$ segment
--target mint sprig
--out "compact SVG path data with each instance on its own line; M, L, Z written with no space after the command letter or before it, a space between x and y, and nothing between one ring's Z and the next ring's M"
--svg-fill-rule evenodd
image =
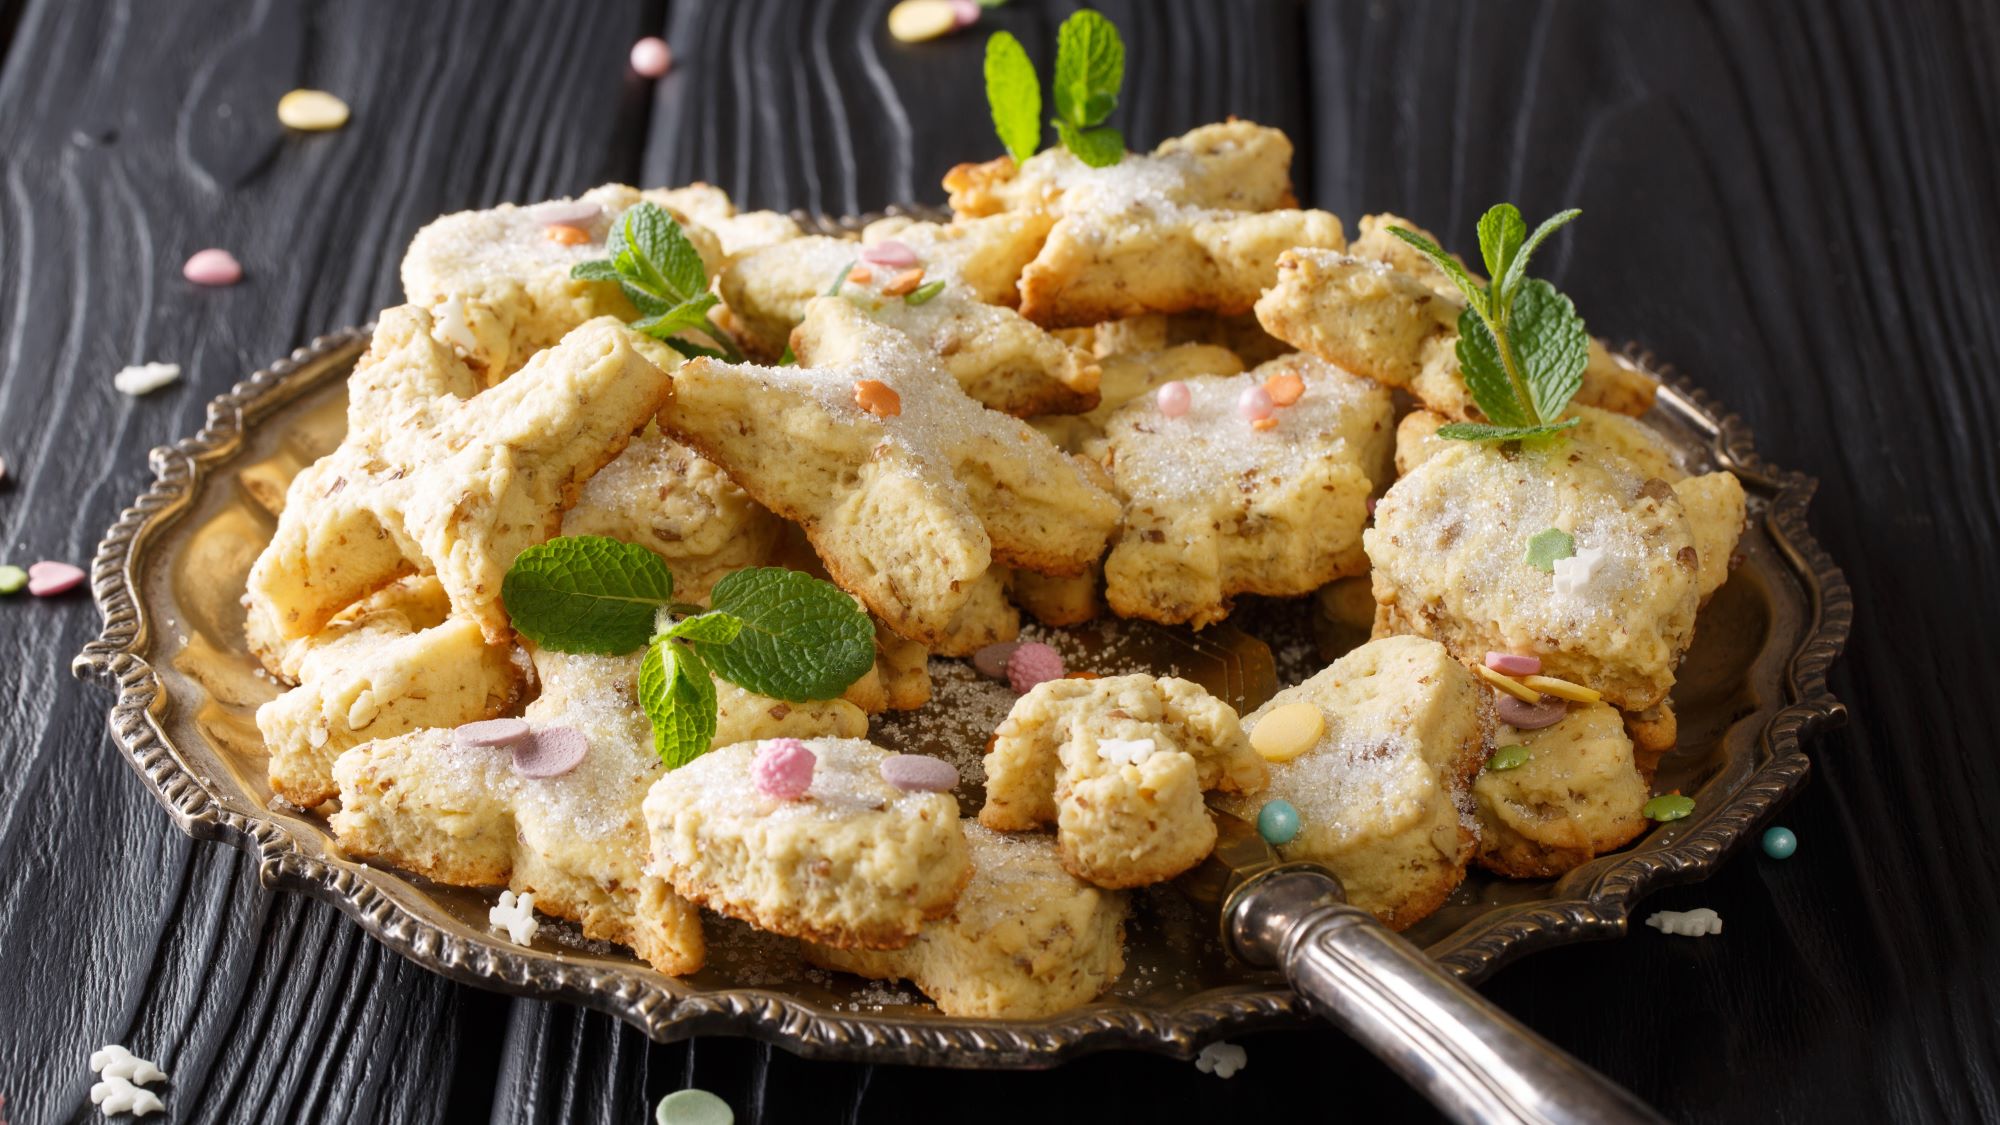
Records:
M1387 228L1436 264L1466 297L1467 307L1459 316L1456 354L1469 394L1491 423L1454 423L1439 428L1438 436L1456 440L1503 441L1547 436L1577 424L1561 416L1581 385L1590 337L1570 300L1545 281L1525 276L1530 256L1549 235L1581 214L1575 208L1556 214L1529 234L1517 208L1504 202L1489 209L1477 223L1482 258L1492 282L1482 286L1450 255L1425 236L1401 227Z
M1056 114L1052 120L1059 143L1092 168L1118 164L1126 150L1121 132L1105 123L1116 108L1124 75L1124 46L1115 25L1099 12L1083 8L1065 19L1059 29L1052 91ZM987 42L984 71L989 106L998 138L1017 162L1025 161L1040 147L1042 102L1038 72L1017 38L1005 31L995 33Z
M573 278L617 283L641 316L631 327L666 342L687 357L712 356L736 363L743 359L730 337L711 321L707 313L720 301L711 291L701 256L671 215L653 203L643 201L628 209L607 237L607 257L578 263L570 271ZM698 332L716 345L713 349L678 338L681 332Z
M830 583L784 568L753 568L728 575L712 589L708 611L671 601L672 577L657 555L639 546L600 536L559 537L520 553L503 581L502 598L517 631L538 645L555 651L617 655L647 647L638 678L638 697L652 724L657 751L670 769L707 752L718 722L714 674L756 693L795 703L835 698L870 670L874 662L873 625L852 598ZM662 609L678 617L661 629L655 624Z

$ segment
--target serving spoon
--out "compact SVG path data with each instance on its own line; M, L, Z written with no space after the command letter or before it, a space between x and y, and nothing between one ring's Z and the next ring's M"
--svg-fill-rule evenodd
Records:
M1211 809L1218 828L1217 846L1205 861L1175 881L1195 906L1216 912L1225 948L1252 967L1280 969L1310 1010L1352 1035L1454 1120L1465 1123L1520 1122L1541 1125L1614 1125L1664 1120L1640 1100L1530 1030L1437 965L1421 950L1359 907L1347 903L1339 878L1317 863L1282 860L1251 824L1238 817Z

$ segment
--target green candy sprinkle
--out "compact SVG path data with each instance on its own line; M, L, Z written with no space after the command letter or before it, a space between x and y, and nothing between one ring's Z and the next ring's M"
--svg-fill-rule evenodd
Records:
M945 283L940 280L934 280L923 285L903 297L906 305L917 306L923 305L938 295L945 288Z
M1696 803L1693 798L1676 794L1669 794L1654 797L1643 806L1642 813L1649 819L1660 822L1667 822L1685 818L1695 809Z
M1498 748L1487 763L1490 770L1509 770L1517 768L1527 763L1531 757L1530 748L1524 745L1517 744Z
M8 565L0 567L0 595L10 595L18 592L27 585L29 576L25 570L17 566Z
M1575 554L1572 535L1555 528L1549 528L1534 535L1528 541L1525 562L1546 573L1553 573L1555 560L1571 557Z

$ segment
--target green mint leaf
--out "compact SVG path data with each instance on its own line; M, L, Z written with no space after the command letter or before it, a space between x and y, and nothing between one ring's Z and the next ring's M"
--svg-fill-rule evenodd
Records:
M1015 162L1023 162L1034 154L1040 144L1042 104L1039 77L1021 42L1009 32L1000 31L988 38L984 61L984 76L989 107L996 134Z
M678 641L663 640L650 645L642 662L638 679L638 698L652 725L656 751L664 765L671 770L685 765L710 750L717 724L717 698L711 674L694 647Z
M643 287L674 305L685 302L708 290L708 280L701 256L669 213L651 202L641 202L628 210L614 229L611 258L628 280Z
M614 262L609 259L595 259L574 264L571 271L571 278L595 281L620 281L621 277Z
M1573 536L1557 528L1548 528L1529 537L1524 562L1546 573L1553 573L1555 561L1571 557L1575 554Z
M903 297L904 301L909 306L920 306L928 302L944 290L945 284L942 280L933 280L922 285Z
M1114 128L1107 126L1079 129L1059 119L1055 122L1060 142L1088 166L1101 168L1118 164L1126 151L1122 134Z
M739 570L724 577L711 591L711 606L742 619L744 629L728 646L702 645L702 651L719 675L755 693L794 703L834 698L871 669L875 658L873 625L854 599L830 583L779 566Z
M1115 106L1124 75L1124 46L1117 30L1110 20L1094 10L1082 9L1069 16L1059 27L1053 84L1055 107L1058 118L1082 130L1100 124ZM1123 153L1121 141L1118 156Z
M1458 323L1459 337L1455 349L1463 379L1475 403L1491 422L1498 426L1517 427L1535 424L1537 419L1529 415L1530 405L1519 400L1501 354L1499 343L1485 320L1475 309L1469 308L1461 311Z
M683 639L694 642L710 644L728 644L736 639L743 627L742 620L729 613L718 611L709 611L676 622L654 640Z
M661 558L643 547L600 536L560 537L526 549L516 557L503 581L502 601L516 630L539 646L561 652L619 655L640 649L652 634L655 610L671 602L672 578Z
M1543 279L1525 279L1513 299L1507 327L1521 374L1530 391L1535 420L1547 425L1556 422L1580 388L1590 340L1584 324L1570 300Z
M1389 232L1425 255L1458 287L1473 309L1484 310L1488 307L1486 290L1470 276L1459 262L1430 239L1408 229L1391 225L1387 228Z
M696 344L678 337L669 337L663 341L686 359L711 358L726 362L741 362L740 355L732 355L721 350Z
M1531 255L1548 236L1580 215L1580 209L1569 209L1555 215L1544 221L1526 241L1517 254L1511 257L1504 275L1497 272L1492 274L1502 294L1511 299L1520 287Z
M711 293L704 293L697 297L679 304L657 309L640 308L647 315L632 323L632 328L664 340L683 331L705 331L709 325L707 311L719 303L719 298Z
M1464 440L1480 442L1501 441L1515 441L1546 436L1568 429L1578 424L1578 419L1572 418L1556 424L1527 426L1499 426L1480 423L1457 422L1442 426L1436 432L1437 437L1452 440Z
M778 366L782 367L787 366L798 366L798 360L789 340L778 361Z
M1518 209L1510 203L1501 203L1490 208L1478 221L1477 230L1482 255L1489 278L1503 278L1527 235L1525 224Z

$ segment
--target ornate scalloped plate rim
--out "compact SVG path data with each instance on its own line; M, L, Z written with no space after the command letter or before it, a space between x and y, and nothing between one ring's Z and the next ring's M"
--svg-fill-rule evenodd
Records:
M162 678L142 656L152 623L136 592L148 541L187 510L212 470L241 450L248 426L323 383L343 353L364 347L372 325L322 336L214 399L201 432L149 454L156 479L107 533L92 564L92 592L105 618L101 633L73 660L73 673L116 685L109 726L115 742L183 832L240 847L258 860L260 881L329 901L394 951L452 979L527 996L571 1001L613 1014L661 1041L715 1033L748 1034L808 1057L978 1067L1039 1067L1102 1048L1137 1047L1188 1057L1211 1038L1269 1027L1301 1024L1309 1018L1294 993L1248 986L1155 1014L1103 1003L1035 1022L840 1014L764 988L678 995L670 979L639 966L600 967L496 943L468 941L423 919L384 889L395 873L322 857L281 816L199 779L157 722L167 694ZM1809 600L1807 629L1790 656L1783 681L1790 701L1771 717L1760 736L1771 752L1730 799L1663 849L1604 857L1580 897L1498 908L1430 947L1442 965L1470 982L1537 948L1623 935L1633 906L1655 887L1703 879L1806 778L1810 767L1801 742L1812 731L1843 721L1846 708L1827 690L1826 673L1850 631L1853 598L1843 575L1808 532L1806 510L1817 482L1804 474L1776 469L1755 455L1746 425L1689 382L1635 351L1629 361L1665 377L1661 400L1706 439L1715 458L1766 499L1766 529Z

